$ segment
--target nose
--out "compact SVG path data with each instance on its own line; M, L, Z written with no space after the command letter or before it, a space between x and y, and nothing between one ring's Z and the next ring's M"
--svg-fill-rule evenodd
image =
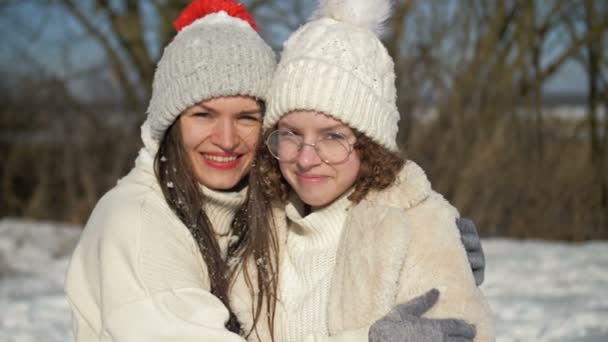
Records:
M215 131L212 137L212 143L226 151L230 151L235 150L239 143L239 138L234 123L230 120L222 120L216 123Z
M303 145L300 150L297 157L297 163L298 167L302 170L307 170L311 168L320 164L321 160L317 154L315 148L309 145Z

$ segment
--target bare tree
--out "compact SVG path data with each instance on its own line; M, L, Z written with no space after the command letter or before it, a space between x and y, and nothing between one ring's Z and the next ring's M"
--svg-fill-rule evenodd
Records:
M565 225L559 210L589 211L575 203L590 203L581 199L586 191L575 193L565 182L573 182L568 172L554 172L554 179L547 178L547 172L555 171L555 160L560 160L559 150L574 148L578 145L575 141L555 141L556 121L545 117L545 85L567 62L572 61L588 46L603 40L607 32L606 9L595 3L596 20L581 19L584 3L571 0L533 1L526 0L500 1L475 0L458 2L425 2L412 0L399 2L392 24L393 32L386 43L396 60L400 103L403 118L401 132L402 145L410 147L411 154L428 167L435 185L461 208L474 213L482 226L488 226L490 233L507 232L522 236L530 233L524 229L541 211L556 212L554 216L545 215L544 225L549 226L552 219ZM549 192L567 191L572 198L553 204L543 199ZM528 231L551 235L538 221ZM439 120L412 118L412 113L421 112L432 117L435 112ZM577 22L576 30L567 30L571 22ZM523 210L518 218L510 214L515 210ZM552 186L551 181L562 182L559 186ZM582 226L594 223L577 221ZM584 238L585 232L575 238ZM596 75L603 73L587 70Z
M606 143L608 132L608 118L604 117L604 126L601 125L599 110L602 105L602 97L605 106L607 93L606 70L601 65L607 58L608 47L604 46L604 39L595 39L586 43L580 60L587 72L588 83L587 112L591 145L591 162L594 167L596 180L599 189L598 225L608 230L608 152ZM608 13L608 6L604 1L584 0L584 26L586 31L591 31L597 26L602 24L601 20L607 20L600 15Z
M608 164L608 8L604 0L478 0L446 1L396 0L388 34L383 39L394 60L397 76L398 104L401 114L399 144L408 148L408 154L428 171L434 187L447 196L466 215L472 216L485 234L571 239L608 238L607 220ZM139 143L138 133L150 92L155 63L175 32L171 23L190 0L0 0L0 20L13 30L6 55L11 55L16 68L2 67L11 75L2 79L0 150L5 162L0 167L0 190L2 194L2 213L83 222L98 197L130 168ZM244 0L257 20L261 35L278 51L286 37L306 20L316 2L307 0ZM587 76L586 121L552 117L546 106L546 85L570 62L580 63ZM42 43L49 29L60 27L67 35L51 45L63 55L60 65L50 64L36 52L48 50ZM13 15L16 7L33 5L45 14L30 24ZM26 143L13 137L48 137L50 133L53 143L29 138ZM61 22L52 21L52 12L65 14ZM95 52L82 53L81 43ZM4 139L4 126L14 131ZM89 62L91 55L104 57ZM31 89L40 93L30 98Z

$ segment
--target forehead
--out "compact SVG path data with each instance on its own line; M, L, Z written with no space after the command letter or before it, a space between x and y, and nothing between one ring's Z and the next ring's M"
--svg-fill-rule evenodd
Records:
M245 112L258 111L262 110L260 104L255 98L247 96L225 96L213 98L202 102L194 106L202 107L209 110L220 112L240 112L247 111Z
M322 129L327 128L343 128L350 129L347 125L340 121L324 113L316 111L306 110L296 110L284 115L279 122L279 126L287 126L296 128Z

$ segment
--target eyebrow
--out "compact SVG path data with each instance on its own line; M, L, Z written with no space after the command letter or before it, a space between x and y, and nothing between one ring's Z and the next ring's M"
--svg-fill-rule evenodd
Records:
M346 129L349 127L342 123L336 123L338 124L333 124L329 126L320 128L317 132L326 132L338 129ZM287 128L291 130L295 130L298 131L299 129L288 124L284 123L279 123L279 127L282 128Z
M262 109L259 109L254 108L250 109L247 109L236 112L230 113L235 115L252 114L262 114ZM202 104L197 104L196 106L213 113L216 114L219 112L215 108L207 106L201 103Z

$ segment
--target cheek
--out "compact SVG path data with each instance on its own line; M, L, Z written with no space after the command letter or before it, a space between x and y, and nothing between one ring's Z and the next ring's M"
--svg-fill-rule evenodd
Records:
M288 175L290 174L289 169L289 165L291 164L283 163L279 163L279 168L282 175L289 181L289 179Z
M349 188L353 186L356 181L357 180L361 165L359 157L354 153L353 153L348 161L343 166L342 172L343 176L343 183L345 188Z
M183 116L180 120L180 125L182 140L184 147L188 149L192 149L196 147L209 136L209 128L202 124Z
M243 130L240 135L241 135L243 141L246 145L251 151L255 151L259 142L261 138L260 135L261 131L260 127L255 127L257 128L251 128Z

